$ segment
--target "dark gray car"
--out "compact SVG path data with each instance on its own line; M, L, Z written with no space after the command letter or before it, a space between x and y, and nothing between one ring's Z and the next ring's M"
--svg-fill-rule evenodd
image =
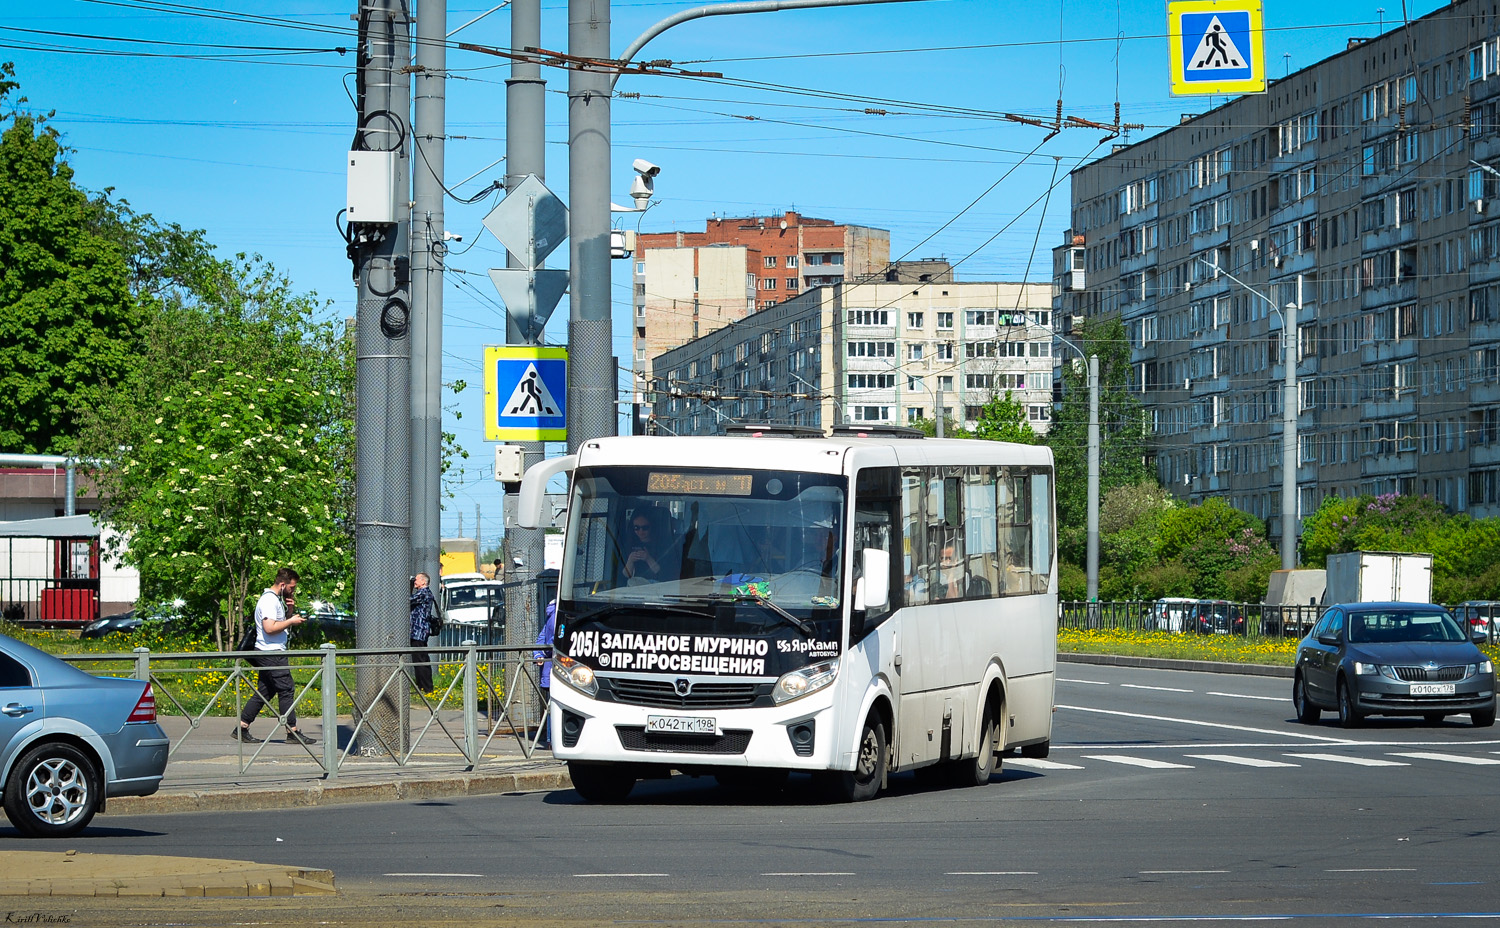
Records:
M1438 724L1448 714L1468 713L1475 727L1493 726L1496 712L1496 678L1492 662L1473 644L1468 634L1441 605L1387 602L1343 604L1330 607L1299 645L1293 687L1293 703L1300 722L1315 723L1326 708L1336 711L1343 727L1356 727L1367 715L1422 716L1430 724Z
M81 831L111 796L144 796L157 792L167 763L169 740L157 722L153 692L145 680L93 677L44 652L0 634L0 784L6 816L23 835L35 837L62 837Z

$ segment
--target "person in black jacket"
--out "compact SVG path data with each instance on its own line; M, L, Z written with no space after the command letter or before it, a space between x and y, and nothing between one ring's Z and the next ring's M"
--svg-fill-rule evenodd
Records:
M410 617L411 621L410 640L415 685L422 693L431 693L433 689L433 674L427 644L432 632L431 623L436 607L436 601L430 586L430 579L426 573L420 573L415 576L410 597Z

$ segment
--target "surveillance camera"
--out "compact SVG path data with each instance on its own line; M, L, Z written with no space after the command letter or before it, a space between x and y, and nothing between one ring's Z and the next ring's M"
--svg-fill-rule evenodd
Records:
M644 159L637 159L633 161L633 169L639 174L648 178L658 176L661 171L660 167Z
M635 202L637 210L643 210L648 206L650 199L654 192L654 184L651 179L652 175L643 173L633 180L630 195Z

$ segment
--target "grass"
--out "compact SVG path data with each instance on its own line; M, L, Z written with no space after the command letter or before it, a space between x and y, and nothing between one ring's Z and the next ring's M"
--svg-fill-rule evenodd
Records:
M1087 630L1059 628L1057 649L1059 653L1082 653L1285 666L1294 666L1299 639L1284 637L1180 634L1169 632L1104 629ZM1493 660L1500 661L1500 649L1492 645L1480 645L1481 650Z

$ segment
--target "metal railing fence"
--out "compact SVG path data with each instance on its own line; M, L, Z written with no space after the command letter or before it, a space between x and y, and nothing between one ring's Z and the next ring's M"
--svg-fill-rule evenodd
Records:
M316 764L322 776L333 781L356 758L367 771L370 764L445 766L476 770L505 756L496 738L513 741L522 757L530 759L537 749L547 705L532 647L482 646L467 638L453 649L430 653L435 687L431 695L416 689L410 649L340 649L328 643L315 650L287 651L295 685L295 712L304 719L321 721L321 737L317 745L303 745L295 760ZM232 741L238 774L249 773L255 765L286 765L287 756L265 757L268 744L288 731L287 719L275 704L262 711L276 720L264 743L244 743L206 725L237 719L256 688L258 668L247 661L261 652L157 653L141 647L130 653L59 656L91 674L148 680L153 686L159 720L171 739L169 761L222 755L226 742ZM406 731L383 731L368 720L371 708L401 689L410 694L410 718ZM356 695L356 664L375 667L380 677L379 691L362 705ZM480 721L488 721L488 732L480 731Z
M1279 606L1260 603L1238 603L1219 601L1144 600L1140 601L1064 601L1059 603L1059 627L1071 629L1100 629L1301 638L1315 625L1323 609L1318 606Z

